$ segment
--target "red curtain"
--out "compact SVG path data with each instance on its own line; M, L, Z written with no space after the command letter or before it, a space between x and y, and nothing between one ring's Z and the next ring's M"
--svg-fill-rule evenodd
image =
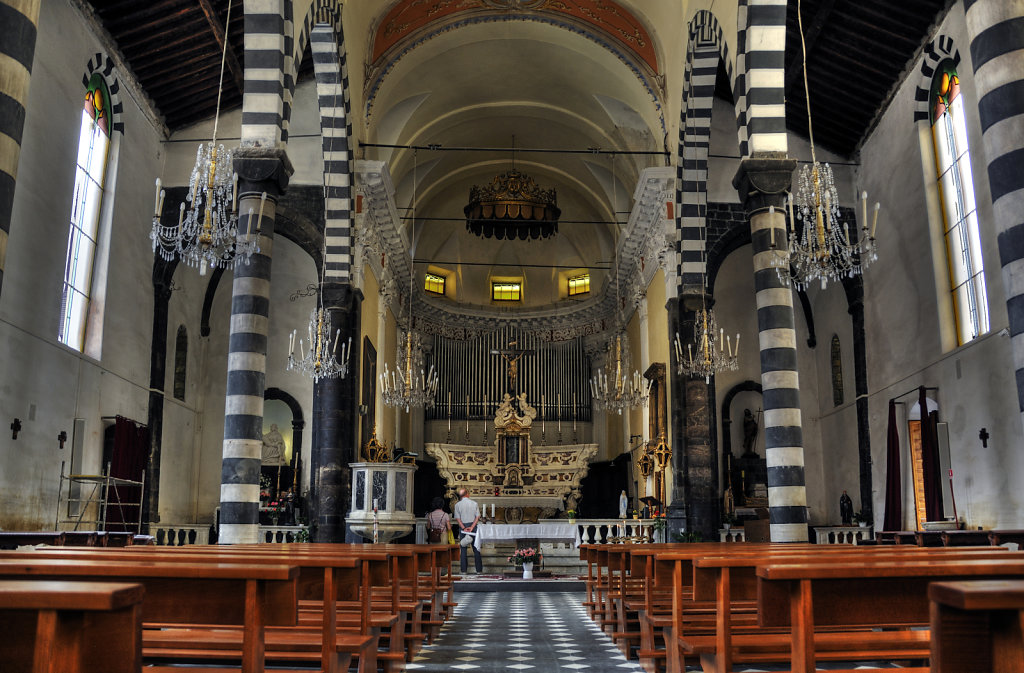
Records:
M883 531L897 531L902 529L902 485L900 445L896 415L896 407L895 400L890 400L887 436L887 446L885 500Z
M141 481L149 453L149 427L118 415L115 421L114 438L110 461L110 477L135 481ZM142 494L139 487L119 485L112 486L107 495L108 504L106 519L106 530L138 532L135 526L139 516L139 504ZM129 505L119 503L134 503Z
M943 511L937 436L937 426L938 414L937 410L930 413L927 410L926 388L922 385L919 389L919 400L921 424L922 460L926 516L928 521L941 521L943 517Z

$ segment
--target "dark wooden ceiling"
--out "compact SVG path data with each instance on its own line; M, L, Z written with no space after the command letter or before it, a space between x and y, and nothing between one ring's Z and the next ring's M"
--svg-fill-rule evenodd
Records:
M867 132L878 110L882 106L917 51L928 38L928 30L952 4L953 0L801 0L808 67L807 71L815 143L845 156L850 155ZM806 98L801 67L802 59L796 0L790 0L787 16L786 81L787 128L800 135L808 137Z
M807 51L815 141L819 145L846 156L853 152L903 71L927 37L929 29L954 0L801 0ZM171 131L211 117L216 107L223 29L229 0L89 0ZM789 129L806 137L808 131L795 0L790 0L787 21L787 117ZM243 54L243 0L232 0L231 24L228 28L229 51L221 105L223 111L241 106ZM308 50L300 71L300 79L313 72Z

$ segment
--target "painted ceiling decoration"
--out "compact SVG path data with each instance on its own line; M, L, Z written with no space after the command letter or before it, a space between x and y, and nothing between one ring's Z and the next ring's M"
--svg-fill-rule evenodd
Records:
M657 58L651 37L640 21L624 8L608 0L429 0L403 0L390 10L378 26L372 47L371 62L376 63L388 50L423 28L439 22L448 22L479 11L496 10L508 12L532 12L576 19L611 36L632 52L655 73L659 73Z
M660 71L653 40L644 25L629 11L609 0L400 0L378 24L371 45L365 85L365 117L371 117L375 100L385 77L401 59L418 46L433 38L461 27L501 21L530 21L548 24L573 32L607 49L632 71L647 91L658 113L662 132L667 132L661 102L665 95L665 77Z

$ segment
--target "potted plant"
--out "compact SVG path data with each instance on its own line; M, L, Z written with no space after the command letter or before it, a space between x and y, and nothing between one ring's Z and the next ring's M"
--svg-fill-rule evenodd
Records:
M575 509L570 509L566 511L567 518L570 524L574 524L576 517L577 513Z
M530 547L518 548L507 560L518 569L523 569L523 579L533 579L533 573L534 563L539 561L542 557L537 549Z
M858 510L853 516L854 521L858 524L858 526L863 528L868 526L872 523L870 517L862 510Z
M632 518L635 519L639 519L639 513L637 509L633 509L632 512Z
M738 520L734 513L728 513L723 516L723 524L722 522L723 529L728 530L734 525L738 523Z

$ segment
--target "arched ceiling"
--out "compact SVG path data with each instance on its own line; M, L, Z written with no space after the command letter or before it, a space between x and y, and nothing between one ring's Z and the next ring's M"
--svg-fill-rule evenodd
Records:
M643 167L665 164L663 123L658 102L643 80L614 52L583 35L547 23L521 20L475 22L442 32L417 44L387 69L368 104L370 142L387 145L439 146L443 148L496 148L492 151L461 151L366 148L366 157L387 160L396 186L398 208L409 218L405 222L421 273L427 261L455 273L458 302L481 306L490 304L488 279L492 276L522 276L525 281L523 306L534 308L559 301L558 272L571 268L591 268L592 290L599 291L605 278L602 269L610 264L619 230L631 206L632 187ZM528 242L481 239L466 231L463 211L471 186L485 184L512 166L513 136L516 147L515 165L545 188L556 188L562 213L558 234L549 240ZM654 152L650 155L613 155L587 152L587 148ZM411 233L414 174L416 185L416 227ZM584 150L580 153L535 152L530 149Z

